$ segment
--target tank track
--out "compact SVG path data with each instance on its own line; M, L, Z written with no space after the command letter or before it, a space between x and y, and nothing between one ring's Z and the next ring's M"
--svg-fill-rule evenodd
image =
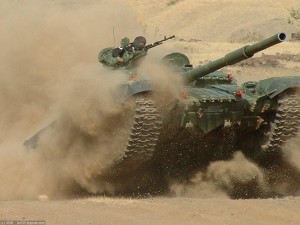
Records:
M117 161L116 162L112 169L115 172L124 172L133 170L141 165L151 159L154 153L160 131L162 125L161 116L158 109L150 98L146 96L138 96L135 100L136 105L135 109L135 113L131 130L127 145L122 158Z
M290 95L286 95L279 99L278 103L278 107L275 118L273 122L271 122L271 128L269 132L269 138L267 142L262 147L263 150L268 151L280 151L283 145L290 139L296 136L299 129L300 123L300 97L295 94Z

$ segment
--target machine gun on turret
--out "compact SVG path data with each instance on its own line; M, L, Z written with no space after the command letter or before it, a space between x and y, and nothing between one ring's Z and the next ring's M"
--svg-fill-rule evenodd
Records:
M145 46L145 50L147 51L149 49L157 46L163 44L163 42L164 42L171 39L175 38L175 35L173 35L169 37L164 36L164 39L157 41L151 44Z

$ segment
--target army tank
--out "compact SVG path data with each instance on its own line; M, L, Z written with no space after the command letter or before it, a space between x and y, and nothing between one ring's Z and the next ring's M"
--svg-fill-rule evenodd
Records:
M141 179L144 186L145 192L150 192L157 183L162 182L163 177L170 176L180 179L208 165L210 161L229 158L236 149L242 149L253 158L263 152L279 152L285 143L297 134L300 122L299 114L300 102L297 92L300 87L300 77L296 76L273 78L257 81L250 81L238 86L231 76L217 70L229 65L234 64L251 57L256 53L284 41L286 37L285 33L280 33L252 45L248 45L229 53L224 57L202 66L193 68L187 56L177 52L166 55L162 60L174 74L181 76L185 83L180 99L170 99L170 103L165 106L158 106L152 96L156 89L150 81L134 79L124 84L117 90L119 98L123 102L134 99L134 106L132 110L132 124L129 130L128 140L123 149L123 154L108 168L100 174L96 174L94 179L104 181L115 186L115 192L125 193L129 190L135 192L142 192ZM25 142L25 146L30 149L38 149L40 136L48 130L55 130L56 121L41 130ZM147 173L156 174L158 178L156 182L147 179Z

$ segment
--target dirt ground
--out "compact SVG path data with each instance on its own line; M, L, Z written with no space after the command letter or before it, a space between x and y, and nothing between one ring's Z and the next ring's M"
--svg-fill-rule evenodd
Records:
M182 52L188 55L193 65L200 65L223 56L231 51L279 32L287 32L287 41L257 54L252 59L224 69L234 75L239 84L248 80L256 80L276 76L300 75L300 42L290 40L291 33L299 31L299 27L287 23L289 16L288 10L300 7L299 0L288 0L284 1L266 0L262 2L258 0L210 0L127 0L123 1L93 0L49 0L41 2L37 0L21 1L2 0L0 4L0 69L0 101L1 105L0 134L0 225L15 220L26 222L35 220L44 221L48 224L88 224L113 225L164 224L247 225L259 224L266 225L298 225L300 220L300 190L293 191L293 195L285 195L281 198L247 199L230 199L226 193L211 183L199 182L192 185L176 184L170 185L170 195L146 198L110 197L93 194L111 188L102 184L103 190L88 183L93 171L110 165L112 158L118 156L118 147L122 140L116 140L112 143L107 133L100 132L105 141L97 153L82 151L84 145L79 140L73 145L77 152L62 152L57 141L45 142L45 150L52 150L52 155L27 154L22 145L24 141L38 130L51 122L59 115L67 117L70 123L76 122L85 131L92 135L98 134L100 127L94 127L92 122L97 121L106 129L110 126L105 123L108 117L118 115L118 107L112 104L110 91L124 79L118 72L112 76L104 75L97 61L97 56L100 49L117 44L124 35L131 39L143 33L150 42L175 34L176 38L149 53L149 59L155 59L174 51ZM253 174L259 178L265 179L260 170L245 159L244 155L236 155L230 164L222 162L222 170L233 173L246 170L245 175ZM92 195L85 197L70 197L63 194L52 198L53 193L60 193L69 183L60 183L70 176ZM299 134L291 147L286 150L286 154L292 164L300 171ZM57 138L64 140L67 134L59 133ZM175 81L161 80L170 85L176 85ZM286 184L282 183L277 189L284 190ZM96 114L99 110L103 113L102 117Z
M144 224L148 225L157 224L171 224L178 225L185 224L236 225L251 225L255 224L272 225L295 225L299 224L300 214L299 216L300 199L294 197L279 199L249 200L236 200L212 198L207 199L193 198L159 198L137 199L120 199L100 197L96 198L92 198L62 201L5 201L0 203L1 210L0 213L1 219L18 220L45 220L47 224L88 224L135 225Z

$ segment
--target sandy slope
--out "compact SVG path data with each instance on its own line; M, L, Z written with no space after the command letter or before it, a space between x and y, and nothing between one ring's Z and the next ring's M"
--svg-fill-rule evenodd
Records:
M138 11L138 18L144 26L147 35L151 36L169 34L169 32L173 32L180 37L185 38L194 38L206 41L228 41L233 40L248 33L258 33L264 36L274 33L283 28L288 34L296 28L287 24L288 13L288 9L295 7L299 7L299 1L295 0L281 1L268 0L264 1L253 0L246 0L242 1L236 0L183 0L179 1L165 0L155 0L150 2L143 0L127 0L128 4ZM168 5L172 2L177 2L176 4Z
M46 220L47 224L155 224L196 224L215 225L224 224L239 225L268 224L273 225L300 224L300 197L292 197L280 199L244 200L232 200L225 198L199 196L195 198L176 197L172 198L124 199L96 197L92 198L56 201L16 200L11 199L27 199L37 195L38 186L34 184L38 169L29 162L24 162L23 155L12 150L26 137L48 119L45 115L55 108L53 102L58 101L56 95L48 96L47 93L56 93L70 83L65 81L73 75L74 69L79 74L86 74L85 64L94 63L99 48L111 44L111 24L116 25L116 38L127 35L131 38L140 32L144 32L150 41L173 34L185 40L194 39L202 40L196 43L178 40L168 43L161 50L153 50L153 54L164 54L173 50L185 52L190 58L194 65L218 58L244 44L229 42L235 40L243 41L249 33L266 37L285 30L288 34L297 30L295 26L287 25L288 9L299 6L299 0L289 0L283 1L267 0L263 1L257 0L182 0L173 5L168 5L172 0L123 0L129 8L110 6L106 0L77 1L55 0L59 4L63 2L65 7L73 10L61 11L54 7L41 6L37 2L25 8L31 12L25 17L21 6L16 13L10 16L11 10L7 4L0 3L0 12L10 12L0 18L2 34L12 34L4 36L8 48L3 48L0 55L8 64L2 65L6 73L1 75L1 103L6 106L2 111L0 143L1 150L0 177L1 184L0 197L8 201L0 201L0 220ZM242 68L229 68L235 73L241 76L241 80L255 79L299 73L294 62L290 64L286 62L287 68ZM285 53L299 54L300 42L288 42L265 51L266 54ZM38 176L39 185L51 186L51 179L46 181ZM29 23L22 23L23 17L18 18L19 13L24 16L26 22L29 16ZM132 18L137 18L138 24L134 23L128 25ZM80 165L73 172L76 176L81 169ZM29 177L23 178L27 169L31 172ZM98 72L93 66L88 72ZM10 139L15 141L16 137L19 142L9 143ZM27 29L32 23L35 29ZM21 27L15 29L20 23ZM92 5L91 9L86 5ZM18 92L14 90L26 90ZM11 154L5 154L8 150ZM39 23L41 17L43 22Z

